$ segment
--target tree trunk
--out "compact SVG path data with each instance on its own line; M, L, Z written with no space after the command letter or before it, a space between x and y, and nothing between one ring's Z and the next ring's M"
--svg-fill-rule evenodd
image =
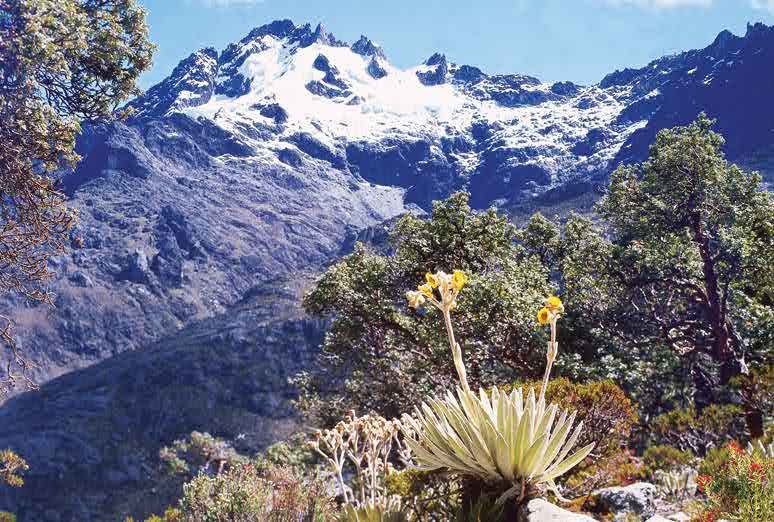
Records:
M712 353L714 361L720 364L720 384L725 386L735 375L747 374L746 366L743 360L743 356L734 349L734 341L725 304L726 296L721 292L715 265L709 245L709 240L706 236L700 219L697 215L694 219L694 240L698 247L702 262L702 268L704 279L706 309L714 339Z
M701 361L707 357L702 354L696 354L692 359L691 370L691 378L694 384L693 403L697 411L701 412L707 407L715 402L715 392L716 384L711 374L707 370L706 365L706 361Z
M705 291L705 300L711 329L713 333L713 357L715 361L721 364L721 384L726 384L733 375L729 375L730 371L724 371L723 367L727 366L727 362L734 357L730 334L721 295L716 271L709 245L709 240L705 235L700 217L697 215L694 219L694 240L698 247L702 262Z
M709 245L709 241L704 232L700 216L695 216L694 221L694 240L698 247L702 262L708 314L714 338L713 359L720 364L720 385L726 385L735 376L748 373L742 354L737 353L735 349L724 303L724 298L721 294L714 262ZM745 415L746 423L752 439L763 435L763 420L761 411L748 410ZM699 412L706 406L702 400L695 403ZM707 389L701 390L697 387L702 399L706 399Z

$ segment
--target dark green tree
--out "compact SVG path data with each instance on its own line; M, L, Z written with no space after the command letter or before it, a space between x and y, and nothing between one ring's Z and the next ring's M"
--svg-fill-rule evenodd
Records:
M604 229L590 218L572 213L561 223L536 213L516 234L523 249L522 254L539 260L545 267L544 274L550 274L551 283L558 288L566 307L559 332L560 353L556 365L556 372L578 382L592 380L609 379L620 385L633 400L646 408L640 412L644 417L676 407L686 407L686 386L683 379L688 370L680 359L660 341L643 343L640 328L627 322L629 301L621 298L626 292L611 270L614 246L606 236Z
M662 341L676 353L691 361L696 404L699 409L720 399L721 387L733 376L748 372L748 361L769 357L770 353L752 353L754 330L764 329L762 322L768 315L760 309L771 303L771 282L774 259L772 224L774 206L769 193L762 190L760 176L756 173L747 173L727 162L722 151L723 138L711 130L712 121L701 115L693 124L660 131L647 159L640 165L621 166L612 175L609 190L597 209L610 226L612 249L610 272L627 304L620 319L634 328L639 345Z
M70 243L70 232L77 218L75 210L68 207L63 194L57 187L56 176L60 171L74 167L78 160L74 145L82 123L113 118L117 107L130 96L137 93L136 81L141 72L150 67L153 45L149 42L144 10L133 0L0 0L0 160L0 292L14 292L33 301L46 302L50 298L47 285L51 277L47 262L51 256L63 252ZM0 335L11 349L7 374L0 384L4 390L12 385L18 368L23 376L28 364L17 351L11 334L9 322L0 327Z
M326 423L337 419L351 407L362 413L372 411L388 417L399 416L429 393L453 385L456 378L441 315L429 307L417 312L408 308L405 293L424 282L426 272L461 270L471 276L453 315L455 331L463 349L471 386L487 386L540 376L544 365L546 337L534 318L551 289L544 268L537 260L521 255L522 248L515 243L516 228L493 210L477 213L468 206L468 194L458 193L443 201L434 203L431 219L422 219L409 215L399 221L390 234L388 253L379 252L362 244L326 272L304 300L305 308L313 314L333 319L323 345L319 371L300 377L303 392L300 404L308 412L317 414L319 422Z

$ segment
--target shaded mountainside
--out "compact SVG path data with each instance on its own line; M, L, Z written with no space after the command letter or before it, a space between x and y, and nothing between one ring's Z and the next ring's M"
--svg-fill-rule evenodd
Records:
M0 508L16 513L20 520L50 521L122 520L129 514L161 512L180 492L158 491L158 449L191 430L210 430L229 439L239 437L239 449L250 454L299 428L289 401L296 396L286 379L313 364L314 353L322 337L323 323L306 318L298 306L299 297L311 278L305 273L290 280L275 281L248 292L244 299L221 315L199 322L144 349L122 353L103 362L53 380L36 393L12 398L0 412L0 440L22 452L31 466L23 489L0 488Z
M11 399L0 410L0 448L11 446L31 462L26 486L19 490L0 489L0 509L18 512L20 521L114 520L129 505L152 511L171 501L175 492L152 492L148 471L157 465L157 448L196 429L231 437L244 432L250 449L259 449L297 424L286 402L294 394L285 378L311 364L322 326L303 316L298 307L299 292L314 274L351 247L355 239L384 239L384 223L406 212L426 212L432 200L465 189L478 209L494 205L517 218L535 209L589 208L613 168L620 163L643 160L657 129L691 121L701 110L718 119L730 159L763 171L770 181L774 172L774 28L752 24L743 38L723 31L709 47L659 59L642 68L614 72L592 87L563 82L548 84L527 75L490 75L473 66L455 64L439 53L406 71L391 65L384 50L364 36L350 46L320 27L298 26L285 20L259 27L221 51L205 47L179 63L169 77L132 102L134 116L125 122L87 129L77 145L84 161L62 181L73 205L80 209L81 222L73 234L73 252L51 260L56 308L34 307L6 295L0 302L0 311L14 320L19 346L38 366L33 375L44 387Z

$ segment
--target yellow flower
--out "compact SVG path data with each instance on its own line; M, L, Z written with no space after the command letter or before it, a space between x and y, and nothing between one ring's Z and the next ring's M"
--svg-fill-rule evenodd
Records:
M452 285L454 289L458 291L465 285L467 281L467 276L463 272L459 270L454 270L452 277Z
M544 307L538 312L537 317L538 322L542 325L546 324L550 321L551 317L551 313L549 309Z
M432 274L428 272L426 275L427 284L428 284L433 288L437 288L438 286L438 282L435 276Z
M562 302L560 298L556 296L550 296L546 301L546 307L552 312L557 312L561 313L565 310Z
M421 285L418 287L418 291L425 295L428 299L433 297L433 287L428 283Z
M423 294L419 292L414 291L410 291L406 293L406 297L408 301L409 306L416 309L425 303L425 298Z

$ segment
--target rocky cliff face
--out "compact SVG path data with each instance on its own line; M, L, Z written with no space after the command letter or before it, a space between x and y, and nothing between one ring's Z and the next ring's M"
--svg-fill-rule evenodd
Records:
M591 87L565 82L547 84L527 75L490 75L473 66L455 64L439 53L408 71L391 66L384 50L363 36L351 47L322 28L279 21L258 28L224 50L202 49L181 62L168 78L131 103L135 114L125 122L87 130L77 145L85 161L63 180L69 197L82 213L72 253L52 260L56 309L33 307L4 296L0 310L14 319L20 347L39 365L34 376L41 383L62 375L37 392L14 398L0 410L0 447L12 446L31 461L32 469L24 490L0 492L0 508L18 511L21 520L112 520L122 494L148 488L143 470L160 446L197 428L228 436L249 431L256 449L294 423L285 402L293 395L284 378L311 363L320 326L301 316L296 304L309 276L346 250L361 231L408 211L423 212L433 200L465 188L477 207L497 206L514 214L536 207L588 201L618 162L642 160L657 129L690 121L702 110L717 118L731 159L774 173L774 107L769 98L774 89L774 29L758 24L740 38L724 31L709 47L657 60L643 68L617 71Z

